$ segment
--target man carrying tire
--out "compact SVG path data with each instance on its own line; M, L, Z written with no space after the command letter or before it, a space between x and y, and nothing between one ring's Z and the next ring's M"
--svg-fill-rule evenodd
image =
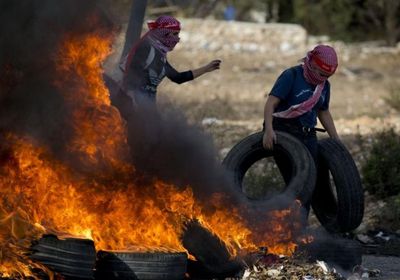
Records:
M264 123L263 148L272 150L277 138L274 130L284 131L292 135L298 139L306 146L317 165L318 151L318 142L316 134L317 128L315 128L318 119L331 138L335 139L339 139L329 108L330 92L330 85L328 78L334 74L337 68L338 64L337 54L332 47L325 45L317 45L315 48L307 53L306 57L301 60L302 64L286 69L279 77L275 83L267 99L264 110ZM290 167L286 159L280 156L274 155L275 161L279 169L286 184L290 182L291 178ZM307 212L307 216L310 209L310 202L305 202L304 206Z
M265 104L264 119L264 131L253 134L243 139L232 148L224 159L223 164L232 176L235 187L239 187L243 191L243 179L246 173L253 164L263 158L273 157L285 182L285 189L277 195L267 198L270 204L283 201L287 197L291 202L293 198L301 202L306 210L304 224L306 226L311 203L315 214L324 227L330 232L348 232L358 227L362 221L364 208L363 190L359 173L351 155L340 140L329 110L330 88L328 78L334 74L338 65L336 52L332 47L324 45L318 45L302 59L303 63L285 70L276 81ZM331 138L317 140L316 131L317 117ZM264 186L272 190L281 189L277 186Z
M325 45L317 45L314 49L308 52L305 58L302 59L302 64L286 69L279 77L275 83L267 99L264 109L264 115L265 129L263 139L263 145L265 149L272 149L276 138L275 130L279 130L287 132L298 138L307 147L314 159L317 159L317 142L316 131L317 117L331 138L339 139L329 108L330 92L330 85L328 78L334 74L338 65L338 61L336 53L332 47Z

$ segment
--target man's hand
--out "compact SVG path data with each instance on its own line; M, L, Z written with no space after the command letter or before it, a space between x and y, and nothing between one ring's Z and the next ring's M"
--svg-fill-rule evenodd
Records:
M273 129L269 131L265 130L263 137L263 145L264 149L271 150L273 149L273 144L276 143L277 139L276 140L276 135Z
M201 68L194 69L192 70L193 76L194 79L208 72L214 71L215 70L220 69L221 60L214 60L204 66L200 67Z
M205 66L205 72L210 72L215 70L220 69L221 60L214 60L212 61L208 64Z

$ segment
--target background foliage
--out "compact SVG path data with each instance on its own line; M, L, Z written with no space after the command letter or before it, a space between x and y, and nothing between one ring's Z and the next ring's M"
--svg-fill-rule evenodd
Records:
M233 5L236 10L236 20L243 21L253 21L291 23L301 24L313 35L328 35L335 39L349 41L382 40L388 45L394 45L400 40L400 1L396 0L337 0L333 1L327 0L194 0L190 1L184 0L148 0L147 16L151 17L167 13L188 17L204 18L209 17L220 19L224 18L224 9L229 5ZM128 12L131 2L141 0L101 0L112 2L113 9L123 15Z
M224 19L224 9L231 4L236 10L235 20L247 21L293 23L302 24L311 35L329 35L332 39L348 41L382 40L388 45L394 46L400 40L400 1L396 0L337 0L333 1L327 0L190 0L147 0L147 17L154 17L161 14L171 14L183 17L205 18L209 17L219 19ZM142 0L98 0L106 4L115 16L123 20L128 18L132 1L144 1Z
M400 195L400 136L392 129L383 131L375 135L374 142L368 158L362 167L362 172L366 190L367 190L378 198L386 198L391 196Z

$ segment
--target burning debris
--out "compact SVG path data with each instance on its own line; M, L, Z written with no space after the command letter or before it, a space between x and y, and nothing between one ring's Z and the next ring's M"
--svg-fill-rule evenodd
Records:
M59 259L58 249L67 247L74 251L75 242L61 239L61 235L92 240L87 251L76 258L93 257L95 249L103 258L103 263L117 265L108 253L119 251L139 253L163 252L167 254L179 253L178 263L186 263L189 239L187 221L195 219L200 221L194 234L209 232L224 244L220 252L227 263L261 247L268 247L270 253L291 255L299 242L300 229L299 216L301 205L296 202L292 208L267 213L257 211L257 224L247 221L241 205L230 204L223 187L217 186L224 181L221 171L210 170L209 159L215 155L200 155L197 149L184 161L176 162L170 158L174 150L160 150L150 156L163 158L151 161L168 170L145 176L130 158L131 148L128 144L126 124L117 111L110 103L108 90L104 84L101 64L110 53L115 28L98 8L95 0L33 0L23 1L5 0L0 3L0 52L0 97L0 278L23 279L46 279L35 272L39 270L54 279L53 271L77 276L78 270L64 268L65 262L77 259ZM173 148L178 141L186 143L200 135L195 133L188 138L181 139L188 131L182 132L169 142ZM92 261L79 266L85 270L80 276L91 276ZM198 169L185 166L187 161L199 161ZM183 173L188 170L201 170L199 174ZM175 123L168 127L187 128ZM187 181L175 180L185 174ZM60 237L49 239L48 234ZM138 130L138 134L129 137L141 137ZM135 257L127 256L129 262ZM109 268L103 268L109 274Z
M291 279L312 280L316 279L333 280L343 279L334 269L330 269L326 263L322 261L318 261L315 263L310 263L294 258L288 258L281 256L273 263L268 262L266 264L262 258L254 265L252 267L245 270L242 280L262 280L273 279L278 280Z
M215 277L222 278L232 276L237 274L242 270L243 266L240 257L233 257L237 255L233 252L240 248L230 248L217 236L211 231L202 226L199 222L194 220L195 221L190 221L185 224L185 229L182 238L182 243L188 251L196 260L189 263L188 272L189 276L213 278ZM208 244L205 247L204 244Z
M370 270L360 266L354 267L352 271L346 273L345 277L333 267L331 267L323 261L317 261L313 263L308 262L301 258L290 257L290 258L281 256L279 260L272 264L271 263L265 264L262 259L251 267L246 269L241 280L285 280L289 279L298 280L316 280L320 279L327 280L359 280L372 278L380 276L380 270Z

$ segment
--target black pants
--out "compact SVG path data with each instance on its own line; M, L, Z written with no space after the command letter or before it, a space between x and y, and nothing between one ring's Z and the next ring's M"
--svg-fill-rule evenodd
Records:
M160 143L159 133L161 129L161 116L158 111L155 100L150 96L138 93L137 95L135 92L135 105L133 102L131 97L121 90L112 98L111 102L119 111L122 117L125 119L127 128L127 141L130 148L131 157L135 166L151 166L150 160L152 159L153 151Z
M155 93L151 93L139 90L135 91L135 100L132 100L132 97L128 96L123 90L119 90L115 96L111 98L112 105L116 107L120 112L121 116L127 121L135 114L142 114L147 111L149 114L153 113L157 113L156 104L156 97ZM134 103L136 104L134 107Z

